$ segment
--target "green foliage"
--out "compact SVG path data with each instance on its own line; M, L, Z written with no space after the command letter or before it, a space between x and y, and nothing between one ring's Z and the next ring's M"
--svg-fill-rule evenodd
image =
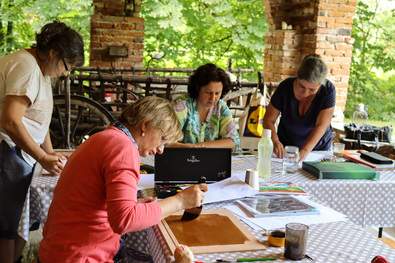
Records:
M345 115L346 118L351 118L354 111L354 104L364 103L371 107L368 111L369 119L388 121L395 119L395 78L394 74L395 66L395 9L390 10L385 8L380 8L378 0L366 0L359 1L354 19L352 33L352 37L355 38L350 77L348 94Z
M0 0L0 57L15 51L30 46L27 44L34 36L34 32L31 27L29 20L30 20L29 16L25 15L22 10L24 8L28 8L31 6L31 2L29 0L15 1L12 0L8 1L4 0Z
M86 61L89 61L90 23L90 17L93 13L92 0L37 0L33 1L29 0L0 0L0 20L1 24L0 29L0 56L6 55L22 48L27 48L31 47L35 40L35 32L39 32L42 26L57 19L65 23L80 33L84 40ZM10 25L12 32L6 30Z
M195 68L208 62L214 63L226 69L229 58L233 58L233 68L253 68L256 72L263 69L264 40L267 29L266 19L264 13L264 7L260 0L250 1L230 0L144 0L142 7L141 16L145 18L145 56L144 61L146 66L149 59L148 50L166 51L165 64L166 66ZM257 77L256 73L249 79L256 81Z
M253 68L256 72L263 69L263 57L265 37L267 26L262 0L143 0L141 16L145 18L145 45L144 62L146 67L150 58L148 50L167 52L163 61L151 61L153 67L197 67L209 61L225 68L229 59L233 58L233 68ZM361 0L358 4L351 35L355 39L345 116L351 118L354 110L354 104L364 103L369 105L369 120L395 120L395 8L380 8L377 0ZM89 58L90 24L90 17L93 12L92 0L0 0L0 56L13 52L21 48L29 48L34 42L34 32L38 32L44 24L59 19L78 31L84 38L87 62ZM250 81L256 81L258 75L247 76Z

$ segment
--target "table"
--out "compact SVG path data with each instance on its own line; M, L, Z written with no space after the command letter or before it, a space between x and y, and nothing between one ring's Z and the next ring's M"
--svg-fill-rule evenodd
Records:
M395 171L392 170L380 171L380 181L349 179L351 180L339 179L330 179L320 180L301 168L299 168L297 173L282 175L282 163L272 161L272 173L270 177L264 179L264 181L274 181L291 182L295 183L306 191L311 195L317 198L326 205L348 216L350 220L359 226L364 228L375 227L395 227L395 197ZM256 169L258 158L255 156L244 156L232 161L232 173L239 172L245 173L246 169ZM154 156L150 156L142 158L142 162L148 164L154 165ZM329 157L333 153L321 151L316 153L323 154Z
M351 263L365 263L370 262L377 255L381 255L391 262L395 262L395 250L385 244L369 234L348 220L334 223L317 224L309 226L307 254L315 260L314 262L331 263L339 263L344 262ZM264 231L255 230L246 225L250 232L254 234L267 248L265 251L252 251L235 253L226 253L204 254L195 255L195 261L212 262L218 259L263 257L274 257L278 259L276 262L296 262L283 258L284 248L274 247L270 246L266 236L262 235ZM154 262L170 262L170 253L157 226L148 229L148 233L149 243ZM232 201L228 201L204 205L204 209L219 209L225 205L232 204ZM297 262L311 262L305 259Z
M391 261L395 261L395 251L348 220L340 222L311 225L309 230L308 255L315 259L315 262L369 262L375 255L382 255ZM35 170L29 193L29 197L21 220L20 235L28 240L28 229L32 224L38 222L42 224L45 223L46 216L53 196L53 191L59 176L42 176L40 167ZM127 245L139 250L150 252L154 259L154 263L169 262L171 253L166 246L157 226L156 226L134 233L127 234L125 238ZM266 251L213 254L207 254L195 255L196 260L200 261L209 262L215 261L218 258L253 257L275 257L284 262L294 262L283 259L283 248L269 247L266 236L261 235L263 231L258 231L246 226L250 231L261 241L268 247ZM309 189L304 186L311 184L325 184L319 187L321 191L327 187L331 187L331 184L325 185L326 179L324 182L317 180L306 172L299 170L299 172L289 177L290 181L294 181L311 193ZM242 161L233 162L232 170L245 172L245 168L253 168L256 163L256 157L244 157ZM204 205L204 209L218 209L227 204L231 204L232 201ZM270 179L281 179L279 173L281 166L273 162L273 175ZM350 187L359 183L356 181L365 181L376 184L381 182L374 182L366 180L352 180ZM389 173L389 177L381 175L383 182L391 182ZM142 158L144 163L151 163L146 158ZM340 182L346 183L350 180L344 180ZM305 185L299 183L305 181ZM301 262L308 262L306 259ZM335 190L334 195L339 190Z
M18 234L27 241L29 236L29 229L32 227L37 226L37 224L44 224L46 220L47 215L51 202L53 198L53 192L59 178L59 175L55 176L42 175L42 170L41 165L37 164L34 171L32 180L27 196L21 218L18 230Z
M272 174L269 178L265 178L264 181L289 181L295 183L306 191L320 200L326 205L348 216L350 220L359 226L364 228L373 227L395 227L395 203L392 201L395 200L395 172L392 170L380 171L380 181L352 179L348 180L342 179L328 179L320 180L301 168L299 168L297 173L282 175L282 164L278 162L272 162ZM244 171L248 168L252 168L256 167L257 157L245 157L238 161L234 162L232 166L232 172L239 171Z

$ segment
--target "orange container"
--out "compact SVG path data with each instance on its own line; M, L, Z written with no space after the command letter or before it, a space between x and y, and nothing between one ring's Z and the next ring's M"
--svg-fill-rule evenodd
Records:
M285 232L281 230L273 230L271 231L267 231L268 241L272 246L281 247L283 247L285 243Z

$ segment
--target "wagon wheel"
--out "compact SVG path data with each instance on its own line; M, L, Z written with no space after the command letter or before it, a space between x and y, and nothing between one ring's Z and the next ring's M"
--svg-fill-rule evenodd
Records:
M88 98L78 95L70 95L70 133L67 132L67 121L66 102L64 93L63 94L53 96L54 106L50 128L50 133L51 139L54 149L74 149L91 135L106 128L114 118L102 105ZM67 136L69 136L69 146L68 143Z

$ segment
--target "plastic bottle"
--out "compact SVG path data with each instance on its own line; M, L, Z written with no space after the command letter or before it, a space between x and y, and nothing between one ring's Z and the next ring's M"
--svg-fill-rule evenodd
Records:
M258 144L258 163L257 168L259 177L269 177L271 174L271 159L273 151L273 144L271 138L271 130L269 129L264 129L262 133L262 136Z
M353 120L352 122L356 124L365 125L367 124L368 115L366 111L365 110L365 105L362 103L356 105L354 105L355 109L355 110L353 114Z

